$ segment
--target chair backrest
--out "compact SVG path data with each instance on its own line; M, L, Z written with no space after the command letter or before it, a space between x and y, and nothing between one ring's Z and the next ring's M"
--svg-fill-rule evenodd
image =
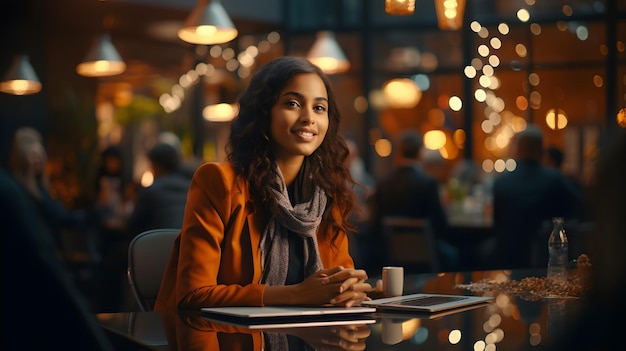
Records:
M180 229L153 229L141 233L132 239L129 245L128 256L128 268L127 273L131 289L142 311L151 311L153 308L170 253Z
M386 265L397 265L405 267L405 271L416 273L421 272L439 272L440 268L440 264L434 237L430 223L428 219L405 217L390 216L382 218L382 226L386 247Z

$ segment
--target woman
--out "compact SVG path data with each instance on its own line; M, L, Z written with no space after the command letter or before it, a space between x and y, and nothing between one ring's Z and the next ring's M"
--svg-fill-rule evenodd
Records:
M365 271L355 269L348 251L347 232L354 229L346 220L352 208L351 177L344 163L349 151L338 133L340 118L334 95L327 78L320 69L302 58L282 57L270 62L258 71L241 97L239 114L232 124L227 151L229 163L206 163L196 171L189 191L183 225L172 252L155 305L155 310L190 309L213 306L314 305L330 304L350 307L368 299L367 294L371 289Z

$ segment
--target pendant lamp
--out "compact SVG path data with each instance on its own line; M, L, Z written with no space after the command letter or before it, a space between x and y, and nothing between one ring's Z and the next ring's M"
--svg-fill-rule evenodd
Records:
M343 51L337 42L333 33L329 31L322 31L317 34L317 38L307 55L308 60L322 69L322 71L328 74L333 74L345 72L350 68L350 63L347 59Z
M226 43L236 38L239 33L219 0L214 0L210 1L204 0L199 0L198 4L187 18L183 26L178 32L178 37L184 41L193 44L209 45Z
M435 0L435 5L436 13L438 21L438 27L443 30L457 30L461 28L463 24L463 20L465 7L465 0Z
M42 85L37 76L31 64L30 63L28 55L16 55L10 68L0 82L0 91L6 93L14 95L26 95L38 93L42 89Z
M386 13L393 15L401 16L412 15L415 9L415 0L385 0L385 9Z
M92 47L86 56L85 60L81 63L77 65L76 70L80 75L88 77L104 77L118 75L125 71L126 65L120 56L118 52L111 42L110 35L108 34L104 34L96 39Z

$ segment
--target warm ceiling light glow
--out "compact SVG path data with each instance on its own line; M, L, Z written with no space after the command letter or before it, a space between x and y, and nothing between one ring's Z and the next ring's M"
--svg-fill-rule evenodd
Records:
M493 131L494 127L492 122L488 120L483 120L481 123L481 128L484 133L490 133Z
M527 125L527 123L525 119L521 117L517 116L512 119L511 126L515 132L519 132L526 129Z
M481 89L476 89L474 93L474 97L476 101L480 102L484 102L486 99L486 94L485 90Z
M238 110L238 106L225 103L221 103L213 105L209 105L204 108L202 114L205 120L213 122L228 122L232 120L236 115Z
M489 87L491 84L491 79L490 77L483 74L478 79L478 84L484 88L489 88Z
M500 60L498 56L494 55L490 55L488 59L489 64L493 67L498 67L500 63Z
M470 24L470 29L476 33L478 33L482 27L480 23L474 20Z
M505 23L500 23L498 26L498 30L501 34L505 35L509 33L509 26Z
M422 92L413 80L406 78L396 78L385 83L383 87L383 94L388 106L392 108L414 108L420 101L422 96Z
M541 99L542 101L541 93L538 91L534 91L530 93L530 100L531 108L535 109L540 107L541 105Z
M30 63L29 59L27 55L19 55L15 57L11 66L0 82L0 91L14 95L25 95L37 93L42 90L42 85Z
M549 109L545 116L546 121L546 125L553 130L560 130L565 128L568 122L567 116L564 110L560 109Z
M450 343L451 344L456 344L460 342L461 338L461 331L457 329L453 330L451 330L448 336L448 340Z
M507 159L505 162L505 168L510 172L514 171L516 168L517 164L515 160L513 159Z
M142 187L146 188L152 185L154 181L154 174L150 171L145 171L141 177L140 182L140 183Z
M568 16L568 17L573 15L573 8L569 5L565 5L562 7L562 11L564 15Z
M474 78L476 75L476 70L474 67L470 66L466 66L464 69L464 73L467 78Z
M519 11L518 9L517 15L518 19L522 22L528 22L530 18L530 12L526 9L520 9Z
M445 30L457 30L461 28L463 23L463 19L465 7L465 0L435 0L435 7L438 21L438 25L440 29Z
M76 66L76 70L78 74L88 77L104 77L117 75L123 73L126 69L126 65L120 56L116 48L114 47L108 34L104 34L96 39L90 50L87 54L84 61Z
M484 65L482 70L484 75L489 76L489 77L493 76L495 72L494 71L493 67L489 65Z
M506 166L505 161L501 159L497 159L494 163L494 169L495 171L500 173L504 171Z
M392 144L390 140L381 138L381 139L376 140L374 144L374 148L378 156L383 157L387 157L391 154L392 148Z
M492 37L490 40L490 45L495 49L500 49L502 45L502 43L500 39L496 37Z
M530 32L537 36L541 34L542 28L541 30L541 25L537 23L532 23L530 26Z
M448 103L451 110L452 109L454 111L460 111L462 108L463 104L461 98L457 96L451 96Z
M231 41L237 37L238 32L223 6L219 0L199 0L197 5L187 18L183 26L178 32L178 37L184 41L193 44L212 45L225 43Z
M322 31L317 33L317 38L307 55L308 60L322 69L322 71L328 74L335 74L345 72L350 68L350 63L347 59L343 51L336 40L334 33L327 31Z
M526 111L528 108L528 101L526 98L526 97L520 95L516 97L515 102L517 108L522 111Z
M454 143L460 148L463 148L466 140L466 134L464 130L462 129L458 129L454 131L453 136Z
M385 12L392 15L400 15L398 16L412 15L415 10L415 0L385 0Z
M528 77L528 80L531 85L536 87L537 86L540 84L540 78L538 74L536 73L530 73Z
M518 56L522 57L526 57L527 55L527 51L526 46L520 43L515 45L515 50Z
M485 173L489 173L493 171L494 167L493 161L489 159L485 159L482 163L482 168Z
M445 145L447 140L446 136L444 132L440 130L430 130L424 134L424 146L429 149L433 150L437 150L441 148Z

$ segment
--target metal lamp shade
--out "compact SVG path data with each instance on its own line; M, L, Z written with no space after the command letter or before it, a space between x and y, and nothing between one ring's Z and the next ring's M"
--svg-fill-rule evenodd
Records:
M37 93L42 90L42 85L37 76L31 64L27 55L19 55L15 57L10 68L0 83L0 91L14 95L27 95Z
M337 42L333 33L328 31L322 31L317 34L317 38L307 55L307 59L328 74L333 74L345 72L350 68L350 63L347 59L343 51Z
M94 44L88 53L84 61L76 66L76 70L80 75L90 77L102 77L118 75L124 72L127 66L120 56L118 52L111 42L110 36L108 34L104 34L94 42Z
M184 41L193 44L209 45L226 43L236 38L239 33L219 0L214 0L209 3L202 2L190 13L183 26L178 32L178 37Z

